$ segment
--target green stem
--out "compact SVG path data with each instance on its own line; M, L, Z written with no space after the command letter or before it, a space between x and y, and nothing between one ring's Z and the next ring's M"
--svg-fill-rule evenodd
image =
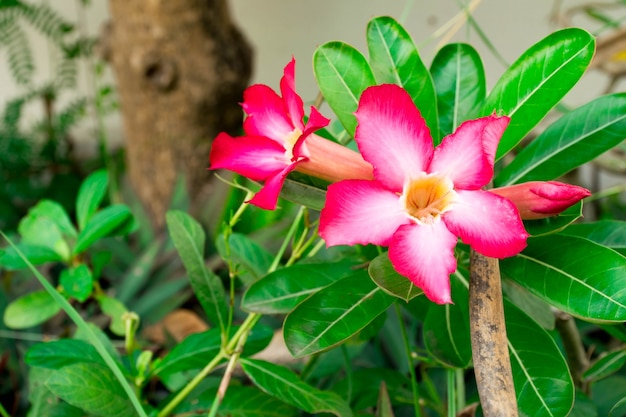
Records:
M304 214L305 208L304 206L301 206L288 232L278 252L268 270L268 274L274 271L278 268L281 259L285 252L288 246L291 239L294 235Z
M457 368L455 372L456 376L456 390L457 406L457 410L463 410L466 404L465 387L464 374L464 370L461 368Z
M447 417L455 417L457 412L456 391L455 378L456 374L456 370L452 368L446 369L447 383Z
M400 308L397 303L394 304L396 313L400 326L401 334L403 341L407 358L409 372L411 380L414 408L414 413L415 417L422 417L419 392L419 389L416 377L415 370L412 353L406 330L404 324Z

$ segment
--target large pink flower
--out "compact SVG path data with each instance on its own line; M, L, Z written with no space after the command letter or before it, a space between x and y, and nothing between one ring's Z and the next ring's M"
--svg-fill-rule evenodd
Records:
M449 276L457 268L454 252L458 237L484 256L500 258L512 256L524 249L528 237L515 205L506 198L481 190L492 178L494 159L498 143L509 122L509 118L491 116L465 122L452 134L444 138L440 146L434 148L428 127L406 91L395 85L382 85L369 88L363 92L356 114L358 122L355 138L364 159L374 166L374 180L347 180L330 185L320 222L320 234L329 246L344 244L374 244L389 247L389 257L395 269L423 290L428 298L438 303L451 303Z
M286 66L280 83L281 97L268 86L259 84L249 87L244 93L243 109L248 115L244 123L245 136L234 138L223 132L216 137L213 143L210 156L210 169L226 168L256 181L265 182L263 187L249 202L265 209L274 209L282 186L287 175L301 162L308 160L310 153L304 141L313 132L327 125L330 121L323 116L313 107L307 123L303 124L304 112L303 101L295 91L295 62L293 58Z

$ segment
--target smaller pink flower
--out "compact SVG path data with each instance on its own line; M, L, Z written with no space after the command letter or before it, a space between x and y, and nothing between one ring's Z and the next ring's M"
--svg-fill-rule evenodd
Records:
M286 66L280 83L281 97L267 85L257 84L246 89L242 106L247 115L244 124L245 136L235 138L223 132L216 137L213 143L210 155L210 169L228 169L253 180L264 182L264 186L249 202L262 208L273 210L276 206L279 193L286 177L300 163L308 159L310 155L304 140L314 132L331 122L312 107L310 116L306 124L303 123L304 113L303 101L295 91L295 62L293 58Z
M539 219L557 215L581 200L591 195L590 191L582 187L562 183L554 181L541 182L539 181L534 181L488 190L491 192L506 198L514 202L520 213L522 219L527 220Z
M429 299L438 303L451 303L449 275L456 270L455 248L458 236L478 252L489 257L502 258L515 255L525 248L527 236L515 205L509 200L481 189L491 180L497 145L509 122L509 117L491 116L465 122L452 134L444 138L438 147L434 148L428 127L406 91L394 84L369 87L362 94L356 114L358 123L355 138L362 155L374 167L374 180L345 180L329 186L325 205L320 217L320 234L329 246L345 244L372 244L389 247L389 257L395 269L423 290Z

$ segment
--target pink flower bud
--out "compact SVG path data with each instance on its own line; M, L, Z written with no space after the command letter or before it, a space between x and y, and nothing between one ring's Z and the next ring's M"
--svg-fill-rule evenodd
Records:
M488 190L491 192L506 198L513 202L518 209L522 219L527 220L540 219L556 215L575 204L582 199L591 195L590 191L582 187L562 183L554 181L540 182L542 181L534 181Z

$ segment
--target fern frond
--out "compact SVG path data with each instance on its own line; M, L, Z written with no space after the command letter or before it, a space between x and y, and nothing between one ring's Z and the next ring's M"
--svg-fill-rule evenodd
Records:
M63 135L67 133L69 129L75 126L86 114L87 100L83 98L74 101L65 106L61 111L57 113L56 118L57 119L56 128L58 133Z
M32 26L46 36L60 44L64 36L73 30L74 26L66 21L55 11L44 4L33 5L22 3L18 9L23 17L30 22Z
M33 57L31 48L26 35L22 29L17 25L16 21L7 19L0 24L0 44L6 48L9 68L14 79L17 83L23 85L30 84L35 70Z

